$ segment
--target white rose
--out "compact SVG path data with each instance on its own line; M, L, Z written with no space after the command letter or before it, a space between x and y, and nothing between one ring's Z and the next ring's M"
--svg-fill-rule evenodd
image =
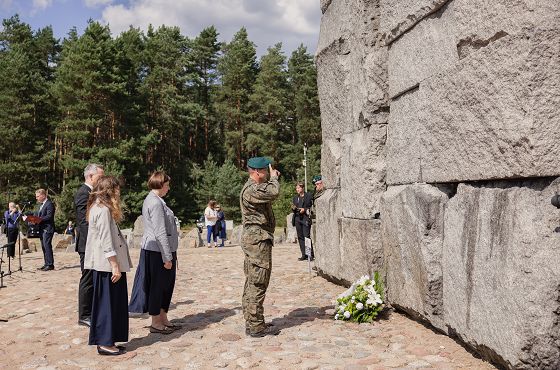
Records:
M344 313L344 317L347 319L349 319L351 315L349 311L345 311Z
M360 303L357 303L356 307L358 310L362 310L364 306L363 303L359 302Z
M351 301L355 301L355 296L352 296L351 299Z
M336 314L335 316L335 320L338 320L339 316L339 314Z

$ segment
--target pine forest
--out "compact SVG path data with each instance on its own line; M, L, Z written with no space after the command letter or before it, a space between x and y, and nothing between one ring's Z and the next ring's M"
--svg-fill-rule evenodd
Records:
M212 26L205 28L194 38L185 37L177 27L149 27L146 32L133 28L114 36L109 27L91 20L81 35L73 28L62 40L55 38L51 27L34 30L16 15L3 21L0 40L0 200L6 208L8 201L34 200L34 189L46 188L56 205L57 229L74 219L73 196L83 179L83 169L89 161L102 164L108 174L122 178L122 198L126 213L125 225L130 225L141 213L142 202L148 191L146 184L149 174L156 169L164 169L171 177L171 190L166 200L182 223L191 223L200 215L209 199L216 199L225 211L227 218L239 221L239 192L247 177L245 169L247 159L253 156L268 156L281 173L282 193L275 206L279 226L289 212L295 181L304 179L303 148L307 144L307 162L308 184L313 175L319 174L321 133L315 66L312 54L302 45L286 57L280 43L270 46L260 58L245 28L241 28L229 42L221 42L218 30Z

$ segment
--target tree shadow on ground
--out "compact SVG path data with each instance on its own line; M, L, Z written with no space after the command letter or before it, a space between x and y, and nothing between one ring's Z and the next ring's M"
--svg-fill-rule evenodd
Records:
M326 313L327 309L328 310L333 308L332 304L328 306L318 307L310 307L298 308L279 318L272 319L271 323L279 329L281 330L301 325L307 322L310 322L316 320L332 320L332 316Z
M142 347L149 346L157 342L166 342L180 337L187 332L201 330L214 323L220 322L226 318L236 314L236 310L240 310L240 307L236 307L231 309L223 308L208 310L204 312L191 315L187 315L179 319L172 320L172 323L181 324L182 327L170 334L161 334L149 333L149 328L146 326L147 336L133 339L126 344L127 351L132 351Z

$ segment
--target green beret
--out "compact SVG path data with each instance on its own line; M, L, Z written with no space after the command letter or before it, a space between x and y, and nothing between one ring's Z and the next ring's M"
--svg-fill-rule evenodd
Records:
M322 179L321 175L316 175L318 176L314 176L312 180L312 183L315 184L318 182L322 181Z
M247 163L248 167L255 169L260 169L267 168L271 162L270 160L265 157L254 157L249 159Z

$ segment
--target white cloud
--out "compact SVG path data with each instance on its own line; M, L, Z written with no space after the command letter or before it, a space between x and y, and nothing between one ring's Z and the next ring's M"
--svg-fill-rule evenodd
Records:
M48 7L52 5L53 0L33 0L31 13L34 14L39 11L45 10Z
M247 28L250 39L257 44L259 54L263 54L267 47L271 46L278 42L283 42L285 51L290 51L294 49L301 43L307 46L310 52L314 52L317 44L320 16L319 1L315 0L162 0L129 0L127 5L120 4L108 5L103 9L101 21L109 24L113 33L117 34L128 29L130 25L146 30L150 23L156 27L164 24L170 26L179 26L184 34L190 37L194 37L205 27L214 25L220 33L221 40L229 41L237 30L243 26ZM85 0L98 2L104 0Z
M96 7L108 5L112 3L114 1L112 0L84 0L84 5L85 3L86 7L92 8L96 8Z

